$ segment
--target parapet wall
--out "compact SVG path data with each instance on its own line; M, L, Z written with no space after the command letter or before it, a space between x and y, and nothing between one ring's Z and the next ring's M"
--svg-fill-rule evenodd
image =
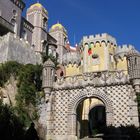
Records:
M85 36L83 37L83 41L84 45L86 43L92 43L101 42L99 43L104 42L108 43L109 42L115 45L117 44L116 41L116 39L115 38L111 36L106 33L102 33L104 34L97 34L94 36L95 35Z
M115 55L115 59L117 59L125 57L129 51L130 51L135 47L131 45L121 45L123 46L119 46L116 48Z
M20 63L27 64L32 64L41 63L41 57L40 55L35 53L35 52L28 42L24 40L19 38L20 37L15 37L15 35L11 33L8 33L8 34L0 38L0 63L2 63L8 61L16 61Z

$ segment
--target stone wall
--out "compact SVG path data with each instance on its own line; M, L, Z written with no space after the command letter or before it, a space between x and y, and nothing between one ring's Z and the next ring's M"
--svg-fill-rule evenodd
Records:
M89 74L82 76L85 78L83 78L79 76L79 80L71 81L75 78L73 77L67 77L66 79L60 80L59 78L59 86L57 86L58 83L56 82L50 98L50 102L51 106L49 112L48 110L47 123L47 138L49 138L55 140L77 140L76 133L76 109L79 103L83 101L88 98L97 98L101 100L104 104L106 109L106 117L107 125L112 125L117 126L124 125L132 125L139 126L138 117L137 105L136 100L136 95L134 90L130 82L129 81L129 77L124 74L117 72L112 73L111 75L107 77L107 73L109 74L109 72L103 72L96 76L95 77L96 73ZM95 78L92 78L94 74Z
M32 64L41 63L41 57L40 55L35 53L33 49L28 42L24 40L14 36L13 34L9 33L8 34L2 37L0 37L0 63L2 63L8 61L16 61L20 63L27 64Z
M20 34L21 18L22 9L20 8L14 3L10 0L1 0L0 2L0 6L1 16L10 23L11 23L11 21L13 18L16 22L17 26L16 33L19 37ZM17 3L20 3L20 1L17 1Z

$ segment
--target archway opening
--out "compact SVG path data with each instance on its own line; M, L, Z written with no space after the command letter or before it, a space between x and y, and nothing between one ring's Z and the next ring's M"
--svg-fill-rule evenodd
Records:
M97 134L102 133L103 128L106 126L106 110L105 105L100 99L96 98L88 98L78 104L76 112L77 117L76 126L76 134L79 139L86 138L84 137L90 138L94 137Z
M89 113L89 137L93 137L95 135L99 133L102 133L103 131L103 129L106 125L106 119L105 106L101 105L97 106L96 106L91 109Z

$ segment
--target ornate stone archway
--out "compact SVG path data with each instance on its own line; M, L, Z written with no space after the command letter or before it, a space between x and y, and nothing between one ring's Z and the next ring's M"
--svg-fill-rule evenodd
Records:
M106 112L106 121L107 125L109 125L113 124L113 111L112 104L110 100L105 93L98 90L91 91L85 90L87 91L84 91L80 93L74 97L72 99L69 104L68 109L68 134L72 136L74 138L76 135L76 109L79 103L83 100L87 98L89 98L94 97L99 99L105 104Z

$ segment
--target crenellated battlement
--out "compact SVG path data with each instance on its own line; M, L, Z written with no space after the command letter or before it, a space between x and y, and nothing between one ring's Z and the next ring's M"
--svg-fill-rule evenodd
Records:
M101 33L103 34L98 34L94 35L86 36L83 37L83 41L84 45L86 43L94 43L94 44L98 42L101 43L102 42L111 43L115 45L117 44L116 41L116 39L108 34L106 33Z
M102 71L100 72L84 73L80 75L71 76L63 77L58 78L57 80L54 84L54 88L55 90L66 89L76 88L80 88L90 85L92 85L96 87L97 85L97 87L102 86L107 86L123 84L129 83L129 76L125 74L125 71Z
M80 63L80 54L77 52L70 52L63 55L63 60L62 61L65 66L69 64L73 64L72 65L76 64L78 66Z
M134 48L134 46L132 45L128 45L124 44L126 45L119 46L116 48L115 55L115 59L123 58L123 57L127 55L128 52Z

